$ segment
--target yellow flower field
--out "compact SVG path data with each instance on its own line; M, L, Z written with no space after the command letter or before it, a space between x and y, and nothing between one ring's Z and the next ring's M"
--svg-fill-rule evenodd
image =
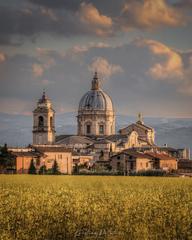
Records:
M188 178L129 177L107 176L58 176L0 175L0 240L6 240L10 239L27 240L39 240L44 239L48 240L59 239L113 239L117 240L126 239L192 239L192 179Z

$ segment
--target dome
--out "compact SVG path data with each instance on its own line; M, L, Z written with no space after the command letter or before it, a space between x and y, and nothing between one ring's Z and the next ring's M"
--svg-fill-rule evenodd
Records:
M81 136L106 136L115 134L115 115L111 98L100 88L100 82L97 76L97 72L96 72L93 78L92 82L92 86L91 90L86 93L81 99L79 104L78 117L77 115L78 131L78 135Z
M113 104L111 99L99 86L99 81L97 75L97 73L96 72L92 82L92 89L85 94L81 99L79 105L79 111L90 110L96 110L109 111L113 111Z
M113 106L111 98L103 91L101 90L91 90L84 95L80 101L79 108L80 111L85 110L101 110L108 111L106 110L113 111Z

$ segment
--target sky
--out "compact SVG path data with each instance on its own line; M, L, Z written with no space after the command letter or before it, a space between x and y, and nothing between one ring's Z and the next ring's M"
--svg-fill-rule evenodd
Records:
M90 89L94 71L97 70L103 90L111 96L117 114L136 115L141 111L144 116L161 117L171 117L184 118L192 117L192 4L192 0L77 0L0 0L0 113L24 115L31 115L37 101L41 96L44 89L52 102L57 114L76 111L82 95Z

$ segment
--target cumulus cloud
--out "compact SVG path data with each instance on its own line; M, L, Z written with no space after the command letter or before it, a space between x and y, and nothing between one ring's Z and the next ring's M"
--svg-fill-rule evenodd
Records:
M182 52L171 48L157 41L143 39L145 40L138 40L135 44L140 47L148 47L152 54L154 55L155 59L153 63L148 72L148 73L152 78L158 80L162 80L176 85L177 91L186 94L192 95L192 77L191 79L192 73L192 51L186 52Z
M98 57L94 59L92 63L89 67L89 70L93 71L91 72L98 71L103 77L108 78L113 75L118 73L122 73L123 71L122 67L120 65L110 64L107 59L106 59L102 57Z
M37 60L35 60L39 63L36 63L32 64L32 71L34 76L37 77L42 77L45 71L56 64L55 59L56 56L54 55L57 55L56 51L50 49L42 48L36 48Z
M183 77L183 64L181 56L175 51L167 46L159 42L152 40L142 40L144 41L140 41L138 45L144 45L148 46L150 50L155 56L164 57L163 60L160 61L150 68L149 72L152 77L156 79L164 80L169 79L175 80L176 79L182 79Z
M44 69L42 65L38 64L33 64L32 66L32 70L35 77L41 77L43 75L44 71Z
M155 28L163 25L168 26L178 26L184 24L184 18L181 12L177 9L176 9L172 6L167 4L165 0L156 0L158 1L150 0L145 0L143 1L128 1L124 4L121 15L120 22L122 24L122 28L125 30L129 30L133 28L142 28L153 29Z
M190 100L192 96L191 72L192 66L191 62L192 52L181 52L154 40L138 39L133 42L118 46L109 46L103 43L97 44L93 43L77 46L73 48L77 52L72 54L47 48L37 48L32 56L22 54L10 55L7 59L4 64L0 64L0 76L1 84L0 93L1 99L6 98L14 98L28 101L34 104L41 94L45 86L55 106L63 105L64 111L77 111L79 101L83 94L90 89L92 77L92 73L97 70L100 76L106 79L103 84L102 88L111 96L118 113L123 112L127 114L134 114L140 111L150 115L180 115L184 114L188 115L192 114ZM160 64L165 68L167 76L162 78L156 78L151 74L150 70L154 68L156 64ZM43 70L38 71L40 75L34 82L34 75L31 68L33 64L39 65ZM175 54L179 55L181 60L181 64L174 64L174 61L168 59ZM182 73L182 77L178 74L173 75L167 70L171 67L172 70L180 69ZM53 64L47 69L45 66L49 58L54 59L55 64ZM77 56L74 62L74 55ZM19 85L19 89L14 87ZM28 111L33 109L28 107ZM179 62L176 56L176 62ZM106 80L110 78L110 82ZM63 58L64 53L66 54Z
M107 28L112 26L112 20L111 18L101 14L95 6L93 6L93 4L89 3L91 4L82 3L80 9L80 13L81 21L85 22L86 23L94 26L98 26L105 27Z
M86 3L82 3L80 6L79 14L81 22L87 25L94 30L97 35L105 35L110 33L111 32L111 28L113 23L111 18L107 16L101 14L97 8L92 4L91 3L87 4Z
M155 29L160 26L168 26L173 27L182 25L190 19L186 16L190 14L183 11L184 7L179 7L164 0L142 0L144 1L136 0L122 0L114 1L112 5L110 0L103 1L99 0L83 0L79 1L75 0L28 0L31 4L26 5L22 3L17 6L5 5L0 7L0 30L1 34L0 39L0 44L22 45L26 38L34 40L42 34L49 34L57 36L71 37L78 36L98 36L103 37L116 35L120 32L132 29L148 30ZM189 6L191 0L186 0L182 6Z

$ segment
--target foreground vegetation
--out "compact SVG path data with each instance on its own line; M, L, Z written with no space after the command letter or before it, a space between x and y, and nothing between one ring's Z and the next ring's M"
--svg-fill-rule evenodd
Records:
M129 177L95 176L39 176L21 175L10 176L0 175L0 239L4 240L9 239L29 240L30 239L45 239L49 240L56 239L165 239L192 239L192 179L182 178Z

